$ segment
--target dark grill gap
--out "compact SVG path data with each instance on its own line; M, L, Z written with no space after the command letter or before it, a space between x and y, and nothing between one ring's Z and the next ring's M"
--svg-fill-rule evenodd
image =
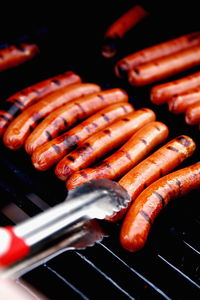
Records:
M18 280L18 284L27 282L51 299L106 299L111 292L114 299L187 299L189 294L191 299L196 299L199 291L199 264L198 257L200 250L199 237L200 221L199 192L195 192L170 204L155 222L146 247L138 253L129 253L121 248L119 241L119 234L120 224L114 224L112 235L91 248L79 251L67 251L26 274ZM104 88L120 87L125 88L136 108L145 107L153 108L157 115L157 119L164 122L169 126L171 134L169 139L184 134L191 136L197 142L198 150L193 156L180 166L183 167L198 161L199 157L199 131L194 127L189 127L184 124L182 116L174 116L168 113L166 107L155 107L148 101L149 88L135 89L126 83L115 78L113 74L113 62L100 58L99 51L102 35L106 25L110 24L111 20L118 16L122 9L122 4L115 4L116 10L111 9L98 5L99 13L91 16L91 10L96 10L96 6L91 6L88 10L83 6L76 18L82 23L74 24L74 14L75 8L72 3L67 17L60 17L58 23L53 22L54 18L40 12L38 17L45 25L45 35L41 37L34 36L41 48L40 56L20 67L0 74L1 89L0 96L3 99L26 86L67 70L71 69L80 74L85 82L96 82ZM30 159L23 150L15 152L7 150L1 143L0 160L0 198L0 226L12 225L13 213L24 219L35 215L41 211L64 200L66 195L65 184L56 179L53 173L53 169L44 173L36 172L31 165ZM177 23L177 17L173 12L169 22L157 12L150 19L146 20L125 38L121 46L118 59L126 55L130 46L130 41L137 40L134 46L136 50L151 44L188 32L197 30L197 18L193 17L193 23L184 22L187 14L185 10ZM24 24L10 34L10 39L16 39L18 32L23 35L25 30ZM67 32L67 44L66 39L66 28L71 28L72 21L74 25L73 32ZM90 31L91 23L98 34L94 37ZM129 6L128 1L124 1L123 12ZM158 26L164 28L161 36L157 31ZM27 29L33 34L32 25L27 24ZM147 29L149 34L142 38ZM56 16L54 11L51 16ZM102 15L105 17L102 23ZM88 24L84 21L88 18Z

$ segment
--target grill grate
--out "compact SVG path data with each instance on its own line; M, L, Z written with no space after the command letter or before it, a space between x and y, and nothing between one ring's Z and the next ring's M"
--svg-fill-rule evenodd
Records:
M16 282L25 289L28 282L51 300L72 299L92 299L105 298L111 294L116 299L189 299L197 299L199 290L200 278L200 272L198 256L200 251L199 236L200 223L199 206L199 192L194 192L172 203L161 213L151 231L148 243L144 249L137 253L129 253L121 248L119 241L119 235L120 223L113 226L112 235L90 248L78 251L67 251L29 272ZM69 69L73 70L81 75L85 82L96 82L104 88L117 87L125 88L129 94L130 100L136 108L147 106L153 109L157 114L157 119L164 122L169 126L171 134L169 138L173 138L178 135L185 134L193 137L198 146L198 151L181 166L184 167L199 160L199 131L194 127L185 126L182 116L175 116L168 114L166 107L156 107L148 101L149 87L140 89L132 88L125 82L114 77L113 72L114 60L106 61L99 55L100 43L106 25L110 23L110 11L99 5L99 14L90 18L90 10L79 16L83 26L75 25L73 34L68 31L67 44L63 38L73 19L73 15L55 24L50 19L44 19L45 27L45 34L40 41L41 52L40 56L24 65L0 75L1 89L0 96L4 98L25 86ZM0 194L1 198L0 207L0 226L13 225L12 219L15 223L33 216L50 206L57 204L65 199L66 192L64 183L55 178L52 170L44 173L40 173L34 170L28 157L23 150L13 152L5 149L1 143L0 160ZM137 40L136 50L149 44L197 29L194 17L194 23L183 22L185 16L184 12L178 23L175 17L166 24L166 17L162 20L151 17L135 29L134 33L128 34L121 46L121 51L116 59L128 54L125 50L130 48L130 41ZM90 33L91 21L98 33L95 37ZM162 36L155 32L159 25L163 30ZM151 34L142 38L147 29ZM103 14L105 18L103 24L100 18ZM83 22L89 17L89 25ZM120 4L115 8L120 10Z

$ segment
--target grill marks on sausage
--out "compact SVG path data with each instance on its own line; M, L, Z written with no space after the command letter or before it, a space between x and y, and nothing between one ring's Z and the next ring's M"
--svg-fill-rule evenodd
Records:
M61 84L59 80L52 80L52 83L56 84L58 86L62 85Z
M168 149L175 152L179 152L179 150L172 146L168 146L167 149Z
M109 117L105 114L102 114L103 117L106 122L109 122L110 121Z
M101 99L102 102L104 102L104 97L100 94L96 96L100 99Z
M68 127L68 123L65 118L61 117L61 119L66 129Z
M75 103L75 104L79 109L81 111L85 114L86 112L83 107L80 103Z
M130 156L129 152L125 152L125 154L128 160L132 161L131 154Z
M142 138L141 140L144 145L147 145L147 141L146 140Z
M152 222L149 216L144 210L140 210L139 213L151 226L152 224Z
M59 154L61 151L60 147L57 145L52 145L52 147L55 151L55 152Z
M182 136L181 136L177 138L177 141L181 143L182 145L186 147L186 148L190 146L191 142L190 140Z
M161 200L162 206L163 207L165 207L165 201L162 195L159 193L155 191L153 193L160 202Z
M48 140L51 141L53 139L51 134L47 129L45 132L45 136L46 135Z
M8 122L11 120L4 115L0 115L0 119L1 118Z

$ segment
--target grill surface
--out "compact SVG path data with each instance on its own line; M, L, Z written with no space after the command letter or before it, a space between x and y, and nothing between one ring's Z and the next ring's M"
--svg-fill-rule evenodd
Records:
M24 275L17 283L23 287L26 281L51 299L96 299L106 297L111 294L114 299L189 299L197 299L199 288L199 253L200 249L199 238L200 221L199 206L199 191L190 194L172 203L160 214L153 227L146 247L140 252L133 254L123 250L119 243L119 235L120 223L114 224L111 236L91 248L79 251L67 251ZM130 101L138 108L146 106L151 108L157 113L157 120L162 121L170 127L170 139L182 134L190 135L194 139L198 146L194 155L180 166L183 167L198 161L200 151L199 132L196 127L190 127L185 124L182 116L176 116L169 114L166 107L156 107L148 101L150 86L143 88L134 88L129 86L126 81L115 78L113 71L113 64L120 58L136 50L170 38L197 30L199 25L195 16L195 7L191 6L189 10L184 9L177 15L178 10L172 11L169 19L170 8L166 8L166 13L162 15L160 10L153 11L152 15L133 30L126 36L121 45L118 56L108 61L100 56L100 46L103 34L106 28L113 20L130 6L129 0L122 4L115 4L115 9L109 8L103 5L81 6L77 12L75 5L71 5L65 15L61 12L62 8L51 9L48 15L44 15L45 11L41 10L34 21L26 16L25 21L27 25L17 23L17 18L22 16L22 13L13 19L13 23L19 24L12 33L8 30L6 37L11 41L28 37L35 38L39 44L41 51L39 56L19 67L0 74L0 80L1 86L0 95L3 99L24 87L67 70L71 69L81 75L85 82L96 82L104 88L117 87L122 87L129 93ZM30 159L23 150L13 152L5 149L1 143L0 160L0 194L1 198L0 207L0 226L13 224L11 219L16 223L35 215L46 208L64 200L67 192L64 183L55 178L53 170L43 173L36 172L31 165ZM193 22L185 22L186 18L190 12L194 12ZM59 13L59 20L52 19L55 13ZM96 36L91 31L91 27L96 31ZM180 77L192 72L182 73ZM2 42L7 42L5 37Z

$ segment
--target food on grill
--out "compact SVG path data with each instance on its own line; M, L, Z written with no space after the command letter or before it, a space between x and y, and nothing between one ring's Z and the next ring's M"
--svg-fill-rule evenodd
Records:
M148 15L148 12L140 5L135 5L126 12L120 17L112 24L109 27L106 31L104 36L104 40L102 50L102 55L107 58L111 58L112 57L116 54L118 45L120 41L127 32L132 28L139 22Z
M109 153L110 151L126 142L128 138L147 123L154 121L156 117L154 112L152 110L145 108L136 111L126 116L107 127L86 140L75 150L61 160L56 167L55 172L57 177L61 179L61 180L65 180L73 173L88 166L93 163L98 159Z
M35 129L26 140L25 147L26 151L31 155L37 147L54 138L61 132L67 129L76 123L96 112L101 109L102 109L111 104L123 101L127 101L128 99L126 92L120 89L110 89L74 100L57 109L48 115Z
M164 141L165 141L168 135L168 129L166 125L160 122L151 122L143 127L139 130L118 150L110 156L101 162L96 166L79 171L74 173L67 181L67 186L68 190L73 189L77 186L89 181L93 179L98 179L103 178L115 180L119 178L129 171L133 167L138 163L153 149L158 145Z
M37 46L38 45L33 44L21 43L17 45L11 45L2 49L0 49L0 72L19 65L30 59L35 56L38 52L39 50Z
M94 134L112 123L123 116L129 113L135 111L132 105L124 102L111 105L93 115L84 121L65 133L41 146L34 151L32 157L32 162L35 168L41 171L46 170L56 163L68 153L81 144L85 140ZM125 93L122 97L123 101L127 101L129 97L126 97Z
M182 162L187 158L192 155L196 147L195 143L190 137L182 135L170 141L137 165L133 168L119 180L119 184L125 188L129 194L133 202L146 187L164 175L168 173L177 167ZM127 211L127 209L123 209L115 216L109 221L116 221L122 218Z
M81 77L73 72L69 71L64 73L45 80L28 87L14 94L10 97L3 103L1 103L0 118L0 135L1 137L5 130L8 125L13 119L17 115L22 111L26 109L26 108L39 100L44 97L55 91L72 84L79 83L81 82Z
M131 85L137 86L141 86L149 84L160 80L176 74L182 71L184 71L195 66L200 65L200 46L196 46L191 48L180 51L167 56L162 57L140 65L131 69L128 74L128 80Z
M200 125L200 99L199 97L199 101L196 103L190 106L189 107L186 111L185 116L185 120L187 124L191 125L195 125L199 123Z
M118 77L121 77L127 74L130 70L135 68L141 65L152 62L162 57L167 57L165 56L171 55L183 50L196 46L200 45L200 32L196 32L187 34L171 40L158 44L136 52L122 59L116 64L115 68L115 72ZM148 81L150 81L150 76L153 76L152 71L157 72L162 70L160 66L156 68L148 64L148 77L149 77ZM137 77L133 83L141 84L145 83L144 79L140 76L140 78ZM171 62L167 60L165 63L165 69L169 67ZM191 54L190 55L190 59L194 59L195 54ZM183 55L179 59L180 62L183 63ZM175 67L173 64L173 69L175 72ZM161 73L158 78L161 79ZM198 57L198 52L196 54ZM150 66L152 67L150 71ZM198 49L194 49L194 51ZM179 70L180 72L180 65ZM172 62L175 63L175 61ZM189 52L188 55L189 57ZM137 83L136 81L137 78Z
M200 188L200 162L190 166L174 172L163 177L153 183L142 192L138 197L130 208L123 222L120 234L120 241L122 246L126 249L130 251L137 251L144 247L152 224L157 216L160 212L170 201L191 191L195 189Z
M198 86L200 86L200 72L196 72L196 73L190 75L176 80L160 84L155 86L151 89L150 96L151 101L155 104L160 105L165 103L173 96L180 94L197 87Z
M51 112L61 106L79 97L94 93L99 92L101 88L97 85L92 83L85 83L81 84L73 84L75 85L65 87L43 98L38 102L29 107L23 112L15 119L11 123L8 127L4 134L3 140L5 145L12 150L16 150L23 146L24 143L27 138L32 130L36 127L38 122L42 120L45 117Z
M177 114L183 113L192 105L196 103L200 100L200 86L198 86L198 87L180 94L173 96L170 100L169 98L168 105L169 111L170 111Z

